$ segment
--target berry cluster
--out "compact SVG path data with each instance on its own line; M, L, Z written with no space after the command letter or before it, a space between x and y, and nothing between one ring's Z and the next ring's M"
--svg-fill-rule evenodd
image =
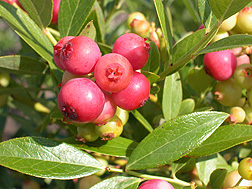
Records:
M230 112L229 122L234 123L241 123L252 124L252 91L251 93L252 85L252 66L250 62L251 47L240 47L234 49L218 51L205 54L204 57L203 62L206 73L208 74L217 81L214 92L215 98L221 105L225 106L230 107L229 114ZM252 6L245 8L238 13L230 17L223 22L220 27L219 31L211 43L219 40L227 36L241 33L245 33L249 34L252 30L252 25L247 22L252 15Z
M119 136L123 130L123 126L127 121L121 112L123 111L127 112L138 108L144 105L149 98L150 90L150 84L147 78L137 70L141 69L147 62L149 55L149 44L145 42L145 39L133 33L128 33L121 36L115 41L112 52L102 56L98 44L87 36L68 36L60 39L54 47L54 60L56 65L61 69L65 71L62 78L61 88L57 100L58 106L63 115L65 121L78 125L78 137L83 141L95 141L99 136L104 140L109 140Z

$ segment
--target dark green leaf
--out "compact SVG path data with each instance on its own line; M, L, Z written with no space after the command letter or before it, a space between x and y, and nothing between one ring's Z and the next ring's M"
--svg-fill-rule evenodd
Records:
M112 47L103 43L98 43L100 42L97 43L103 55L105 54L112 53Z
M204 0L198 0L198 5L199 11L201 18L202 22L204 25L206 29L206 31L210 31L217 23L218 21L217 19L211 10L210 5L209 7L208 1Z
M95 3L95 0L61 0L60 9L59 7L58 24L59 30L61 37L70 36L74 36L78 35L84 24Z
M188 155L191 156L203 156L208 155L225 150L239 144L244 142L249 141L252 139L252 127L248 125L241 125L237 124L235 125L227 125L219 127L212 135L197 148Z
M194 99L189 98L184 100L181 102L180 110L179 111L179 115L182 115L192 113L195 107L195 103Z
M198 54L203 54L211 52L218 51L235 48L238 47L251 46L252 44L252 37L251 35L241 34L235 34L237 35L232 35L228 37L221 39L213 43L212 43L199 52Z
M152 127L142 114L138 111L136 110L135 110L131 111L131 112L138 121L150 132L154 131L153 130L153 128Z
M81 36L85 36L91 38L93 40L95 40L96 36L96 29L93 23L93 20L90 21L90 23L89 21L79 35Z
M171 168L172 166L172 174L174 178L175 176L175 174L189 162L190 158L188 157L184 157L172 163Z
M228 114L220 112L197 112L199 113L194 113L183 116L180 116L172 120L168 121L161 125L157 128L140 142L138 146L135 148L130 157L126 169L130 170L135 169L143 169L156 167L170 163L177 160L182 157L186 155L196 148L214 132L222 123L228 116Z
M198 11L194 6L192 1L190 0L183 0L183 2L190 14L194 22L197 23L200 21L199 14L198 16Z
M59 179L72 179L90 175L95 173L105 168L94 158L85 152L65 143L60 143L49 139L36 137L24 137L22 138L17 138L6 141L0 143L0 164L11 169L18 171L22 173L38 177L46 178Z
M152 72L153 73L158 74L159 69L160 65L160 57L159 50L154 42L151 42L150 45L150 49L148 62L146 64L142 69L146 71Z
M217 165L217 156L215 153L214 155L201 157L197 159L196 166L198 174L198 175L200 179L204 184L205 185L207 185L210 179L210 174L216 169Z
M217 18L222 21L233 15L241 10L248 4L252 1L250 0L214 0L208 0L209 4L211 8L211 9Z
M105 180L101 182L100 182L89 189L100 189L104 188L109 189L136 189L141 181L142 181L142 179L135 177L134 177L116 176Z
M52 0L19 0L25 10L39 27L43 29L45 28L51 23L52 17L53 4Z
M165 120L167 121L176 117L177 117L179 112L182 99L182 84L181 86L180 76L178 72L166 77L164 85L163 95L162 108Z
M222 187L222 185L228 172L227 171L226 169L217 169L213 171L210 177L210 181L209 184L211 188L217 189L221 189Z
M64 142L66 142L80 149L87 150L94 152L97 152L103 154L109 155L122 157L126 157L130 156L130 155L137 145L137 143L129 139L128 139L121 137L117 137L112 140L108 141L106 141L98 139L97 141L93 142L86 143L80 142L75 140L75 138L69 138L64 140Z
M21 74L25 74L36 75L45 74L45 72L48 66L47 65L47 64L39 60L28 57L21 56L17 55L12 55L14 56L8 56L0 57L0 71L7 73Z
M39 91L50 90L52 89L44 88L33 88L17 87L9 87L7 88L0 88L0 94L12 94L26 92Z
M171 20L167 19L169 18L168 15L167 11L163 4L161 0L154 0L154 3L159 20L161 27L165 40L166 47L169 55L170 57L173 54L172 49L173 39L171 29Z

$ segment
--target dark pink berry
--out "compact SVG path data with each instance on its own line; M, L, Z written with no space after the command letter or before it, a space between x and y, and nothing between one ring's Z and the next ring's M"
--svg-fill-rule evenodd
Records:
M91 80L87 78L76 78L70 80L65 84L62 87L58 95L58 101L57 99L58 106L64 117L71 122L77 122L82 123L91 122L99 116L102 111L104 106L105 100L104 94L96 84L96 83Z
M171 184L166 181L159 179L154 179L146 181L137 188L139 189L174 189L174 188Z
M132 33L128 33L120 36L114 43L112 52L120 54L127 58L131 64L133 68L133 70L141 69L147 62L149 57L150 44L145 42L147 40L146 39L141 37L136 34Z
M117 93L112 93L112 96L116 104L116 105L125 110L133 110L143 106L149 98L150 90L150 84L147 78L142 74L138 72L134 72L133 75L132 81L130 83L126 88L121 91Z
M100 88L106 91L111 92L116 92L120 91L128 86L128 85L131 81L133 75L133 71L132 67L130 63L126 58L119 54L114 53L110 53L101 57L97 63L94 70L94 75L96 82Z
M94 71L94 66L101 56L101 53L99 48L97 44L91 38L84 36L77 36L72 39L65 44L60 53L60 60L62 64L68 72L69 72L76 75L85 75Z
M114 116L117 109L117 107L113 99L111 94L105 91L104 90L105 102L104 107L100 115L94 120L91 122L97 125L100 125L105 124Z
M54 47L54 51L53 56L55 64L60 68L60 69L65 70L65 69L60 60L60 52L64 45L70 40L74 38L73 36L67 36L62 38L58 41L58 42Z
M53 15L51 23L56 24L58 24L58 16L59 8L61 0L53 0Z
M215 80L222 81L226 80L232 77L233 74L237 66L237 61L235 55L229 50L224 50L222 51L218 51L205 54L203 62L206 73L213 77Z

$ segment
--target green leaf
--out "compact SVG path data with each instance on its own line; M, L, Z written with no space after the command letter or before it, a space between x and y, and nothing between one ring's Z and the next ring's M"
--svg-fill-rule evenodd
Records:
M146 64L142 69L142 70L151 72L157 74L158 74L158 73L160 66L160 55L159 50L155 43L154 42L150 42L150 47L149 58Z
M48 67L45 63L39 60L33 58L22 56L16 55L12 55L14 56L4 56L0 57L0 70L1 72L17 74L22 74L37 75L44 74Z
M178 72L166 77L164 85L163 93L162 108L165 120L167 121L174 118L178 116L179 111L182 99L182 87L180 79L180 76Z
M212 135L197 148L188 155L191 156L203 156L213 154L217 152L219 152L232 147L241 143L252 140L252 127L248 125L241 125L237 124L235 125L227 125L219 127Z
M85 152L78 149L68 144L64 143L60 143L49 139L37 137L25 137L21 138L17 138L6 141L0 143L0 164L6 167L20 172L26 174L34 176L43 178L60 179L71 179L78 178L90 175L102 170L105 168L94 158Z
M31 92L38 91L36 92L41 91L50 90L52 89L44 88L33 88L17 87L9 87L5 88L0 88L0 94L12 94L26 92Z
M171 168L172 166L172 174L174 178L175 176L175 174L187 164L190 160L190 158L188 157L184 157L172 163Z
M160 76L152 72L142 70L141 73L145 75L147 78L150 84L154 83L158 81L159 81L160 77Z
M207 185L210 179L210 174L216 169L217 159L217 155L216 154L209 156L201 157L197 159L196 166L198 174L199 177L202 182L206 185Z
M141 181L142 181L142 179L135 177L134 177L116 176L105 180L101 182L100 182L89 189L104 189L102 188L111 189L136 189Z
M122 157L129 157L133 150L134 150L138 143L135 142L129 139L128 139L121 137L117 137L112 140L108 141L106 141L98 139L97 141L93 142L89 142L85 143L81 142L75 140L75 138L70 138L62 140L63 141L68 143L80 149L87 150L94 152L96 152L107 155Z
M152 168L164 165L173 162L186 155L196 148L214 132L222 123L228 116L228 113L218 112L198 112L182 116L180 116L172 120L166 122L158 127L151 133L141 141L131 154L129 161L126 167L127 170Z
M95 40L96 36L96 29L93 23L93 20L90 21L90 23L89 21L79 35L80 36L85 36L91 38L93 40Z
M226 169L217 169L213 171L210 177L209 187L210 186L212 188L217 189L221 189L222 187L222 185L228 172Z
M204 0L198 0L198 7L200 15L202 22L204 25L206 29L206 31L210 31L217 23L218 21L217 19L211 10L210 6L209 5L208 1Z
M74 36L78 35L84 24L95 3L95 0L61 0L58 17L58 24L59 30L61 37L70 36Z
M43 29L47 27L51 22L52 18L53 4L52 0L19 0L25 10L38 26Z
M142 114L138 111L136 110L135 110L131 111L131 112L138 121L150 132L154 131L153 130L153 128L152 127Z
M158 17L161 27L163 35L164 35L166 47L169 55L170 57L173 53L173 51L172 47L173 41L171 24L171 20L167 19L169 18L168 15L167 11L164 6L161 0L154 0L154 3Z
M208 0L209 4L211 8L211 9L217 18L222 21L233 15L241 10L248 4L252 1L250 0L214 0Z
M235 48L238 47L251 46L252 44L252 37L251 35L241 34L235 34L237 35L232 35L228 37L221 39L215 42L210 44L198 53L199 54L203 54L211 52L218 51Z
M183 115L187 114L192 113L195 107L195 103L194 99L189 98L184 100L181 102L181 104L179 112L178 116L179 115Z
M98 43L100 42L97 43L103 55L105 54L112 53L112 47L106 44L102 43Z

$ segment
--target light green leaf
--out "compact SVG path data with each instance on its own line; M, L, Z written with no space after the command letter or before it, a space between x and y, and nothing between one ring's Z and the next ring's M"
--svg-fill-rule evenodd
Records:
M201 157L197 159L196 166L199 177L202 182L206 185L207 185L210 179L210 175L216 168L217 160L217 156L215 153L214 155Z
M12 55L14 56L4 56L0 57L0 70L1 72L19 74L26 74L35 75L44 74L48 67L47 64L39 60L28 57L16 55Z
M154 0L154 3L158 17L161 27L163 35L164 35L166 47L169 55L170 57L173 53L172 47L173 41L171 24L171 20L167 19L169 18L168 15L167 11L164 6L161 0Z
M17 138L6 141L0 143L0 163L1 165L20 172L26 174L34 176L43 178L60 179L71 179L78 178L90 175L102 170L105 168L94 158L85 152L65 143L57 142L49 139L37 137L25 137L21 138Z
M189 98L184 100L181 102L181 104L179 112L178 116L179 115L183 115L187 114L192 113L195 107L195 103L194 99Z
M210 177L209 187L210 186L212 188L217 189L221 189L222 187L222 185L228 172L226 169L217 169L213 171Z
M203 156L213 154L224 150L232 147L241 143L252 140L252 127L248 125L241 125L238 124L234 125L227 125L219 127L212 135L197 148L188 155L191 156Z
M131 154L129 161L126 167L127 170L138 169L138 170L157 167L173 162L186 155L196 148L212 134L222 123L228 116L228 114L221 112L199 112L181 116L166 122L158 127L151 133L141 141Z
M222 21L233 15L241 10L248 4L252 1L250 0L214 0L208 0L209 4L211 8L211 9L217 18Z
M89 189L104 189L102 188L111 189L136 189L141 181L142 181L142 179L135 177L134 177L116 176L105 180L101 182L100 182Z
M138 121L150 132L154 131L153 130L153 128L152 127L142 114L138 111L136 110L135 110L131 111L131 112Z
M52 0L19 0L25 10L39 27L43 29L47 27L51 22L52 18L53 4Z
M182 99L182 87L180 79L180 76L178 72L166 77L164 85L163 93L162 108L165 120L167 121L176 117L177 117L179 112Z
M122 157L129 157L133 150L134 150L138 143L135 142L129 139L128 139L121 137L117 137L112 140L108 141L106 141L98 139L97 141L93 142L89 142L85 143L78 141L75 140L75 138L70 138L62 140L63 143L63 141L68 143L80 149L87 150L94 152L100 153L102 154L115 156Z
M237 35L232 35L228 37L221 39L215 42L210 44L198 53L199 54L203 54L211 52L218 51L235 48L238 47L251 46L252 44L252 37L251 35L241 34L235 34Z
M90 22L89 21L79 35L80 36L85 36L91 38L93 40L95 40L96 36L96 29L94 25L92 19Z
M198 5L199 11L201 18L202 22L204 25L206 29L206 31L210 31L217 23L218 21L217 19L211 10L210 5L209 7L208 1L204 0L198 0Z
M59 7L58 24L59 30L61 37L70 36L74 36L78 35L84 24L95 3L95 0L61 0L60 9Z

